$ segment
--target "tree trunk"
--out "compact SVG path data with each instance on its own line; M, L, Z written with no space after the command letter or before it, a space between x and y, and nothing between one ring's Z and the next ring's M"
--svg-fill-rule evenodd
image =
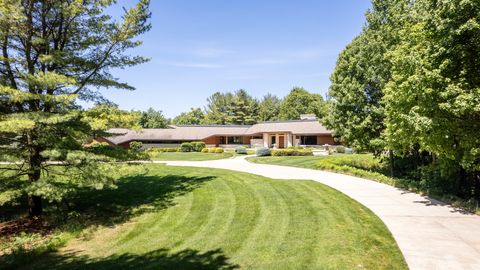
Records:
M28 179L31 185L40 179L41 173L42 159L40 154L41 150L38 146L34 145L35 135L33 131L27 133L27 137L29 148L29 160L28 158L29 168ZM28 212L30 217L41 216L43 213L42 200L41 196L29 195L28 198L28 204L29 210Z
M393 150L389 150L389 155L390 171L390 175L393 179L394 175L394 161Z
M29 195L28 198L28 202L29 212L28 210L29 217L35 217L40 216L44 213L43 212L42 200L40 196Z

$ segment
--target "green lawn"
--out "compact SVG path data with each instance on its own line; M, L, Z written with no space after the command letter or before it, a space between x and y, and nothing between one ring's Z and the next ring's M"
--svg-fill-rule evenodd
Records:
M388 176L389 174L389 169L387 164L383 163L377 159L371 154L338 154L340 155L320 156L281 156L253 157L247 158L247 160L254 163L280 165L313 169L324 170L352 175L378 181L384 183L403 187L404 183L399 181L401 179L394 179Z
M118 189L81 193L75 200L80 220L89 219L96 229L85 237L69 241L59 252L33 257L31 264L20 265L19 269L251 269L406 269L406 265L396 243L383 223L367 209L339 192L313 181L274 180L254 175L223 170L202 168L170 167L159 165L146 165L148 172L135 176L126 177L120 180Z
M192 161L196 161L215 160L228 158L233 157L234 153L233 152L215 153L209 153L189 152L162 152L158 153L150 153L152 160L177 161L177 160Z

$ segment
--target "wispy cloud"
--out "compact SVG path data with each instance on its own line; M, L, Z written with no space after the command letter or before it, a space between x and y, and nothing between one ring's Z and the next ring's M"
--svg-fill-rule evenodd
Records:
M242 65L253 66L262 66L275 65L290 64L301 63L311 61L317 61L325 55L324 50L312 49L297 49L293 50L282 51L272 52L264 52L259 55L259 57L248 60L244 60L240 62Z
M161 64L177 67L194 68L207 69L222 68L223 66L224 65L210 63L194 62L165 62Z
M195 57L202 58L220 58L233 53L233 51L225 48L215 47L198 47L191 50L191 54Z

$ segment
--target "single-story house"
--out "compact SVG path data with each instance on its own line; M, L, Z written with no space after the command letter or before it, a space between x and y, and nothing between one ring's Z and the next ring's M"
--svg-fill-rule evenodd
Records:
M245 145L251 147L287 148L293 146L315 147L327 144L332 145L336 144L332 135L332 132L327 129L315 119L307 119L303 120L277 121L264 122L252 125L173 125L168 128L162 129L143 129L139 131L124 129L110 129L108 132L115 135L108 137L102 137L96 138L96 140L128 148L130 142L135 141L143 142L144 148L159 147L178 147L182 142L203 141L209 147L214 147L233 148L239 145Z

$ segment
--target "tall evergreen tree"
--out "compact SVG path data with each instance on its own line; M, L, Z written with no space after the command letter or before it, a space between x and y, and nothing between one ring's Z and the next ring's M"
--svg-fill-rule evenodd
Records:
M279 116L280 108L282 101L281 99L274 95L269 93L263 97L259 104L258 115L258 120L261 121L271 121L278 120Z
M206 111L205 119L206 123L211 124L217 124L222 125L229 124L231 114L230 110L230 106L233 100L233 96L230 92L226 93L216 92L210 96L207 100L207 105L205 109Z
M92 134L101 132L108 127L111 116L104 112L82 112L76 104L76 100L102 100L101 96L97 89L107 87L126 89L134 89L129 84L119 81L110 74L111 69L131 66L145 62L145 58L126 54L127 50L139 46L141 42L134 39L151 28L147 20L150 15L148 10L149 0L141 0L131 8L125 11L121 21L115 21L104 12L115 1L81 0L62 0L50 1L28 0L22 1L6 0L0 2L0 45L2 53L0 60L0 98L3 112L0 116L0 148L3 153L21 161L21 165L10 166L1 170L1 181L12 181L17 183L28 196L29 214L33 216L42 214L42 199L59 200L67 193L79 186L99 188L112 184L112 173L108 170L109 166L97 163L104 158L98 155L91 149L86 149L83 145ZM54 165L50 161L60 162Z
M254 124L257 122L258 114L258 101L252 97L244 90L240 89L233 94L233 98L230 105L230 113L229 122L230 124L245 125Z

